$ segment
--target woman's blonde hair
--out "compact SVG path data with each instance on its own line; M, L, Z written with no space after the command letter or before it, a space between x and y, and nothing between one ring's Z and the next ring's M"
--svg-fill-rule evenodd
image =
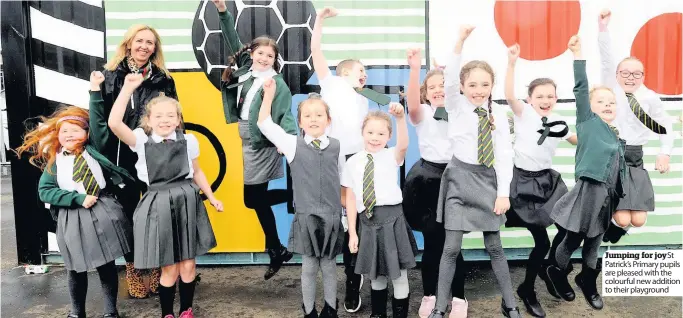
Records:
M143 116L141 116L140 121L139 127L143 129L146 134L149 135L152 133L152 127L148 126L149 118L151 111L152 107L158 104L165 103L169 103L173 104L176 108L177 114L180 121L178 128L182 129L183 127L182 108L179 102L175 99L164 95L160 95L150 100L145 106L145 110Z
M364 130L366 126L367 123L371 120L380 120L385 121L390 135L392 134L392 125L391 118L389 114L385 112L377 110L378 111L373 111L368 113L365 118L362 125L362 130Z
M149 59L149 61L159 69L168 77L170 77L170 73L165 66L165 63L160 36L154 28L143 24L137 24L130 26L124 35L123 39L119 44L113 57L105 64L104 68L110 71L114 71L123 60L127 58L133 40L137 33L141 31L148 30L152 32L155 38L155 49Z

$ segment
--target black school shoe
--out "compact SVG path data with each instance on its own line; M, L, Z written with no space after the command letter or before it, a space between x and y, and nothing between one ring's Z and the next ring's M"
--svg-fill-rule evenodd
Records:
M517 290L517 294L523 302L525 306L528 313L535 317L545 317L546 314L538 300L534 289L529 288L523 286L525 285L520 285Z
M306 314L305 305L302 304L302 309L304 313L304 318L319 318L318 314L315 307L315 303L314 303L312 311L310 313Z
M409 307L409 297L407 297L403 299L398 299L392 298L392 310L393 318L406 318L408 317Z
M538 274L539 278L541 278L545 283L548 293L552 296L558 299L561 299L561 297L557 292L554 287L552 282L548 276L547 273L548 264L544 264Z
M575 277L575 282L579 287L582 291L585 298L591 307L597 310L601 310L604 306L604 303L601 296L597 290L596 281L599 275L600 271L599 269L593 269L585 265L584 265L581 272Z
M358 278L356 280L352 279L346 280L346 285L344 305L345 310L350 313L355 313L360 309L361 305L360 289L361 289L363 285L364 279L363 275L357 275Z
M623 236L627 234L627 230L614 224L614 223L610 222L608 228L604 234L603 237L602 241L606 243L607 242L609 242L613 244L617 243Z
M280 269L283 263L289 261L293 257L293 253L289 251L281 244L280 247L275 249L268 249L267 251L270 258L270 262L269 266L264 275L264 279L268 280L274 276Z
M336 318L338 317L337 312L338 305L338 301L336 301L336 303L335 308L332 308L326 301L324 308L323 308L319 317L322 318Z
M501 309L504 316L508 318L520 318L522 317L520 312L519 311L518 307L510 308L507 307L505 303L504 298L501 303Z
M85 318L86 316L85 314L77 315L78 314L69 313L67 316L67 318Z
M562 270L556 265L551 265L546 268L546 273L549 279L550 283L548 286L548 289L552 287L561 298L567 301L572 301L575 299L575 295L574 291L569 283L568 279L568 275L572 268L570 263L566 270Z
M370 318L387 318L387 302L388 292L386 288L382 290L371 290L371 303L372 313Z

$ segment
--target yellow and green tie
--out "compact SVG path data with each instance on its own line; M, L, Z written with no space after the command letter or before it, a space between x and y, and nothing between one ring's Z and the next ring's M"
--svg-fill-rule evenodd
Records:
M374 185L374 163L372 155L368 154L367 156L368 160L365 166L364 174L363 179L363 203L366 208L365 212L368 218L371 218L373 214L373 210L376 203L376 199Z
M494 156L491 125L489 119L488 119L486 110L481 107L477 107L474 112L479 116L478 129L478 162L488 167L492 166L494 162Z
M617 137L618 139L619 137L619 131L615 126L609 125L608 125L613 132L614 132Z
M320 150L321 148L321 141L317 139L316 139L311 142L312 145L315 149Z
M100 188L93 174L89 168L85 159L80 153L74 160L73 173L73 181L77 182L82 182L87 194L89 195L98 196L100 191Z
M666 134L666 129L659 124L655 121L644 111L635 97L632 93L626 93L627 98L629 102L630 107L632 111L639 120L642 123L649 129L654 132L658 134Z

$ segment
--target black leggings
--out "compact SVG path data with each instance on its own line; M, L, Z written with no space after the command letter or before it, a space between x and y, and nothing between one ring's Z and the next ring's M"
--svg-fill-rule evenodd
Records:
M550 243L546 228L539 226L534 226L530 225L527 228L533 237L535 246L530 253L526 268L526 274L525 279L522 285L527 288L533 290L534 286L535 280L545 261L545 258L550 248ZM559 232L557 236L561 236ZM563 234L561 240L564 236Z
M254 209L257 215L265 236L265 247L268 249L276 249L280 247L281 243L278 236L276 225L276 221L271 206L288 202L291 197L291 192L285 189L274 189L268 190L268 183L251 185L244 185L244 203L247 208Z
M423 283L423 290L424 296L435 296L437 291L438 281L439 267L445 244L445 231L442 223L436 223L436 226L427 231L423 231L424 243L424 249L422 258L421 271ZM452 282L451 287L452 296L457 298L464 299L464 286L465 274L467 270L463 258L462 253L459 253L456 259L456 268L455 275Z

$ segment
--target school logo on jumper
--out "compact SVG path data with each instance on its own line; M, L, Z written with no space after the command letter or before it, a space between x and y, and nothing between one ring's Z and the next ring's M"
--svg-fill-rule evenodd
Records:
M310 89L306 88L306 84L312 73L310 42L312 29L316 18L316 11L311 1L298 1L276 0L260 1L240 0L226 2L229 11L235 19L236 23L235 27L243 45L247 45L258 36L267 35L276 41L280 52L277 58L282 66L280 70L293 95L308 93ZM221 33L217 11L211 1L201 1L198 7L192 27L192 45L197 62L215 87L219 89L220 81L220 75L227 63L227 53L226 44Z

